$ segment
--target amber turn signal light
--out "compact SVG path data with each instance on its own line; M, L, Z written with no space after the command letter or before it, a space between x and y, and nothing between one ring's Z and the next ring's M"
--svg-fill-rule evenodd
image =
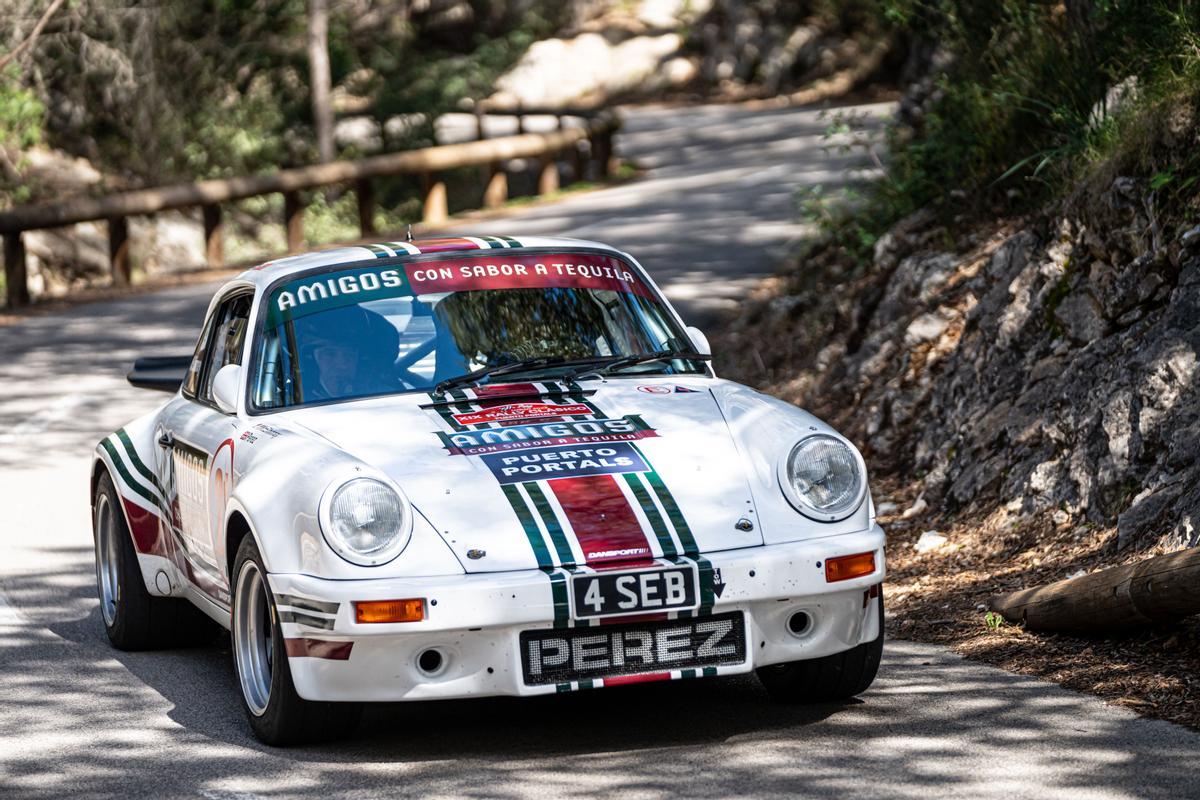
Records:
M844 556L828 559L825 563L825 575L827 582L834 582L847 580L872 574L875 570L875 552L867 552L858 554Z
M423 621L425 614L425 601L421 598L374 601L358 601L354 602L356 622L361 624L374 623L391 623L414 622Z

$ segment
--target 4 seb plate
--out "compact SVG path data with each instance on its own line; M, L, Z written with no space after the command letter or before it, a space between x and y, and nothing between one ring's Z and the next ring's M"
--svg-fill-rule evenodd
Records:
M712 666L743 664L746 660L746 638L744 613L737 611L718 615L639 623L635 622L567 629L543 629L524 631L519 636L524 684L531 686Z
M587 573L571 576L572 616L577 619L584 619L692 609L698 608L698 573L694 564L632 571Z

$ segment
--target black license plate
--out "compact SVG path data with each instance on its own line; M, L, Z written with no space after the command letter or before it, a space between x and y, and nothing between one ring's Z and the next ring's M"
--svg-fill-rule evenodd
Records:
M521 632L519 639L522 656L523 678L526 685L542 685L642 673L745 663L746 643L744 617L740 611L720 615L641 623L629 623L566 629L541 629Z
M693 565L624 572L598 572L572 576L572 610L574 618L581 619L693 609L698 606L698 586L697 571Z

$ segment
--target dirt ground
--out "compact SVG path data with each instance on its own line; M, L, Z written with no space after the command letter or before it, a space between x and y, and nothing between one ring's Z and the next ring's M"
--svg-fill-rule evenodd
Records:
M969 658L1101 696L1113 704L1200 730L1200 617L1117 635L1086 637L1031 632L989 616L986 605L992 595L1057 581L1077 573L1142 559L1150 553L1114 557L1116 531L1077 524L1061 511L1034 517L1015 514L1003 509L948 520L930 512L904 516L917 500L912 489L893 482L877 487L876 501L885 511L892 502L896 509L879 518L888 535L888 633L895 638L942 644ZM935 531L948 538L945 544L923 553L914 547L925 531Z

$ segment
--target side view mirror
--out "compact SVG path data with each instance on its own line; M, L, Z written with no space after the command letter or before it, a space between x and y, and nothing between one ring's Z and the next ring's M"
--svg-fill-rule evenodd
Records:
M705 334L699 329L693 326L688 326L686 330L692 342L696 352L706 355L712 355L711 346Z
M152 357L138 358L127 376L128 383L136 387L173 393L179 390L194 357L190 353L178 356Z
M241 368L236 364L228 364L220 369L214 377L212 385L212 395L218 409L227 414L232 414L236 412Z

